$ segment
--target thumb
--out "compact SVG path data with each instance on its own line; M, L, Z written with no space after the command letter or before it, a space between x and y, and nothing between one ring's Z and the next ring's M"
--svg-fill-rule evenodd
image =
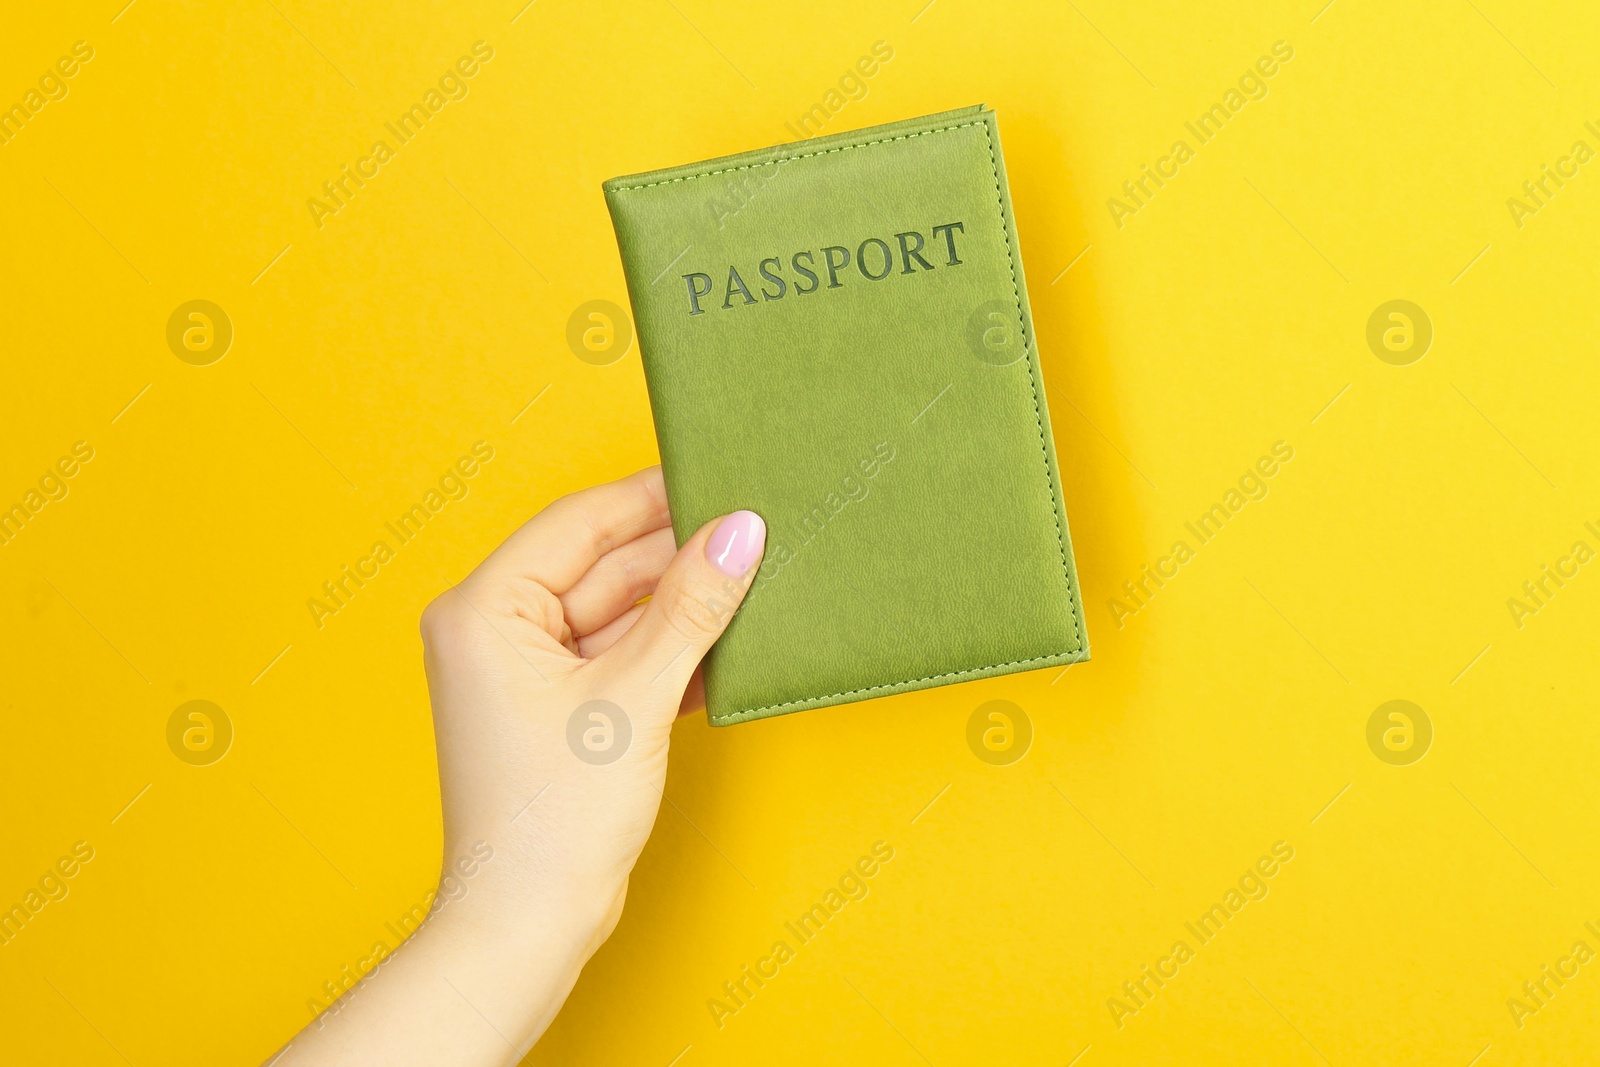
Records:
M668 566L640 617L602 657L638 686L661 692L674 711L699 661L728 626L753 581L765 548L766 526L761 517L752 511L739 511L705 524L685 543Z

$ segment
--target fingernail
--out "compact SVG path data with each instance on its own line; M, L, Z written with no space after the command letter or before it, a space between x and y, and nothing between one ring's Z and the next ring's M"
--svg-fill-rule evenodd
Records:
M727 515L714 531L707 544L707 557L714 567L729 577L738 578L745 575L762 554L766 533L766 525L763 519L754 512L743 510Z

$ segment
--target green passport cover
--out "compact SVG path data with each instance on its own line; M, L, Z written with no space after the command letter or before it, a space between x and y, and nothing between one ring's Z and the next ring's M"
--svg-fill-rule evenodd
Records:
M634 313L678 544L717 515L750 508L769 524L765 558L745 602L705 661L708 721L720 725L1086 659L1088 644L995 114L979 106L604 182Z

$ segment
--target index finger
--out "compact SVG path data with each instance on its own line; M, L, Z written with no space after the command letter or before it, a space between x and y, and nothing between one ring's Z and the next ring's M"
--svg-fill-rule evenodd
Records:
M561 497L526 522L480 564L474 573L494 579L521 578L537 583L557 596L569 590L607 551L669 525L671 518L660 467L655 465L613 482L602 484Z

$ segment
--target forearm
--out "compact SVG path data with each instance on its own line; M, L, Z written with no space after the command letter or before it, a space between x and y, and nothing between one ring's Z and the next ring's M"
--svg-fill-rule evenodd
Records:
M562 900L549 893L542 899L526 897L513 886L491 880L433 914L418 931L292 1041L273 1067L322 1067L376 1063L436 1067L482 1067L519 1062L554 1018L593 948L596 920L582 912L594 904Z

